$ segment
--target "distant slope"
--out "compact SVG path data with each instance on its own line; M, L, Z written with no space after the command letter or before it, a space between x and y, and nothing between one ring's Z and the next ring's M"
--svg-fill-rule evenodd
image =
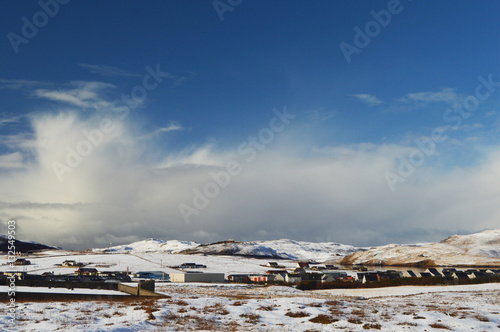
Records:
M342 259L341 263L347 265L353 264L374 265L382 265L405 266L444 266L448 265L459 266L500 266L500 229L497 229L469 235L454 235L438 243L415 245L399 245L393 244L372 248L366 251L354 253Z
M352 246L335 243L316 243L296 241L286 239L271 241L239 242L231 240L207 244L199 244L195 242L174 240L166 241L155 239L147 239L149 240L140 241L125 245L96 249L91 249L92 252L101 253L131 253L160 252L172 254L191 254L214 255L232 255L259 258L326 261L324 260L337 260L360 249Z
M18 252L25 253L31 251L37 251L49 249L59 249L57 248L38 243L37 242L27 241L14 240L15 251ZM6 254L9 250L8 248L10 245L8 241L8 236L0 234L0 252L5 252Z
M208 244L199 245L199 246L179 252L185 254L225 255L230 255L245 256L259 258L269 258L299 260L316 260L321 261L338 259L344 256L355 252L360 249L352 246L335 243L317 243L296 241L285 239L270 241L241 242L233 241L225 241Z
M186 249L197 247L199 244L195 242L174 240L166 241L151 238L146 240L140 241L135 242L127 245L123 245L106 248L90 249L94 252L111 253L128 253L126 252L134 253L157 252L161 252L173 254Z

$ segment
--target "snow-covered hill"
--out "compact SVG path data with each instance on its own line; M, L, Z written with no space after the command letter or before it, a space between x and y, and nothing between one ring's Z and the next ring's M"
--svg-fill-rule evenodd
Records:
M285 239L269 241L240 242L232 240L206 244L199 244L195 242L174 240L166 241L155 239L140 241L125 245L91 250L96 253L149 253L217 255L229 255L259 258L298 260L310 260L322 262L342 260L342 264L387 265L412 265L416 266L435 265L439 266L452 265L471 266L475 265L488 266L500 266L500 229L468 235L454 235L438 243L406 245L391 244L369 249L356 247L332 242L318 243L297 241Z
M401 245L393 244L372 248L366 251L358 252L345 257L342 261L343 264L384 265L409 265L464 266L500 266L500 229L496 230L489 230L479 233L467 235L454 235L438 243L410 245Z
M320 261L337 260L360 249L352 246L335 243L318 243L295 241L286 239L271 241L239 242L231 240L207 244L199 244L195 242L171 240L167 241L155 239L149 239L147 240L135 242L130 244L98 249L92 249L93 252L100 253L144 253L148 252L155 253L186 254L221 255L229 255L244 256L258 258L267 258L301 260L315 260Z
M317 243L296 241L285 239L280 240L247 242L227 241L218 242L210 244L204 244L197 247L182 251L183 254L229 255L247 256L259 258L271 258L300 260L312 260L319 261L334 260L359 250L360 249L352 246L329 242L325 243Z
M174 240L166 241L151 238L146 240L134 242L134 243L106 248L91 249L92 252L101 253L142 253L153 252L160 253L158 252L174 254L186 249L193 248L199 246L199 244L195 242Z

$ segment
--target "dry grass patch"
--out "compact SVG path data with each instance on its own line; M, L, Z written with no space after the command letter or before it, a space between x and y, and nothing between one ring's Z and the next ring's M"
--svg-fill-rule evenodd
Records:
M490 322L490 319L487 317L483 315L477 314L479 315L477 315L473 317L479 321L484 322Z
M220 303L216 303L210 306L205 306L201 311L204 313L213 313L222 315L226 315L230 313L226 310L226 309L224 304Z
M247 303L248 302L240 301L236 301L231 304L234 306L241 306Z
M314 302L312 303L306 304L306 306L313 307L322 307L323 305L322 303L318 302Z
M326 301L325 304L331 306L342 306L343 304L343 302L336 300L329 300L331 301Z
M176 305L183 306L187 306L189 303L183 300L175 300L177 301L172 301L171 303Z
M359 318L355 317L351 317L347 319L348 322L354 324L361 324L363 323Z
M376 323L367 323L363 325L363 329L368 330L374 330L372 329L380 330L382 326L380 324Z
M432 323L434 324L430 324L429 326L436 329L442 329L451 330L451 328L443 324L439 323Z
M268 305L270 306L262 306L257 309L257 310L268 311L273 311L276 306L272 305Z
M405 326L412 326L414 327L419 325L417 323L409 322L401 322L396 325Z
M338 319L334 317L327 315L321 314L309 320L310 321L314 323L325 324L330 324L334 323L338 321Z
M288 312L284 315L286 316L294 318L301 318L310 316L310 314L306 312L302 311L298 311L300 312Z
M247 323L254 324L258 323L261 317L260 315L252 313L243 313L245 314L241 314L240 317L245 318Z
M359 317L365 317L367 316L364 310L358 309L354 310L352 310L351 313L353 315L355 315Z

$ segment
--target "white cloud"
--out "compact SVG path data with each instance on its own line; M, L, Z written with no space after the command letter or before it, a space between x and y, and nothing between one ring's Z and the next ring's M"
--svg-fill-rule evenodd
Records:
M19 90L31 89L42 86L47 86L51 84L47 82L19 79L10 79L12 80L4 79L0 79L0 90L2 89Z
M150 139L155 138L161 135L161 134L170 132L175 131L179 131L184 129L183 127L175 123L171 123L170 125L166 127L158 128L151 132L140 137L139 139Z
M16 123L20 122L23 117L22 115L8 115L6 116L2 116L4 117L0 118L0 126L5 124L12 123Z
M13 153L2 155L0 155L0 168L22 168L24 167L22 154L19 152L15 152Z
M114 89L115 85L99 82L74 81L69 83L71 88L59 90L38 89L34 90L33 94L35 97L65 103L82 108L92 108L96 109L109 107L111 104L103 99L101 95L105 90Z
M435 92L436 91L431 91L414 93L410 93L402 97L396 101L404 103L421 102L425 103L442 102L447 103L451 105L459 101L459 97L453 89L449 88L443 88L442 90Z
M477 230L497 227L500 210L496 201L500 179L500 153L494 151L480 164L474 167L443 172L432 168L430 164L421 166L406 182L398 185L396 193L392 193L384 179L384 172L398 168L397 156L406 154L410 148L396 145L362 144L320 147L311 157L289 146L283 147L279 137L251 163L235 151L220 151L214 143L180 153L172 153L158 145L153 136L145 145L137 138L145 135L140 130L134 129L130 123L115 121L116 130L105 138L60 184L51 165L55 161L65 163L68 146L74 148L85 138L81 129L94 130L100 121L99 116L82 119L75 114L66 112L58 115L41 114L32 118L33 142L31 149L36 157L36 164L29 168L0 174L1 218L15 217L18 221L20 236L41 242L75 248L118 244L148 237L188 239L204 242L230 238L251 240L264 237L332 241L364 245L394 242L431 241L459 230ZM187 225L178 210L180 203L192 204L195 189L203 190L206 184L213 181L212 175L224 171L228 160L238 160L243 171L230 179L230 183ZM14 155L10 161L21 163L20 155ZM283 141L289 142L284 131Z
M354 94L350 96L352 96L356 98L360 101L370 106L375 106L379 105L383 103L380 99L375 96L368 94Z
M101 75L107 77L112 76L133 77L139 77L142 75L131 73L127 71L116 67L103 65L102 65L80 64L79 65L80 67L85 68L90 70L90 73L95 74Z
M334 241L360 245L370 245L393 242L432 241L461 229L473 231L497 227L500 209L496 201L500 179L500 153L498 148L488 150L483 160L468 168L441 171L429 160L392 193L384 179L385 171L397 171L399 155L408 155L412 148L401 144L382 144L364 143L349 145L325 146L309 149L302 139L297 145L297 137L312 137L316 127L298 124L286 128L250 163L237 150L237 142L232 150L222 150L213 142L188 147L177 153L161 145L161 134L182 130L181 126L172 121L168 126L145 133L135 122L111 117L114 130L96 138L89 153L59 181L53 169L54 162L68 165L68 154L90 138L83 131L94 132L108 113L90 112L82 116L79 112L63 110L59 113L34 113L30 118L32 131L2 136L2 143L13 151L0 157L0 166L9 169L0 171L0 220L16 218L20 237L56 245L82 249L86 247L118 244L148 237L201 241L210 241L232 238L245 240L283 238L320 241ZM103 94L114 86L98 82L72 82L67 89L37 91L41 97L82 108L92 105L99 111L107 102ZM229 160L236 160L243 169L239 175L231 177L229 182L188 225L179 212L179 204L192 204L196 190L203 191L206 185L223 172ZM440 149L440 158L445 158L446 149L443 145Z

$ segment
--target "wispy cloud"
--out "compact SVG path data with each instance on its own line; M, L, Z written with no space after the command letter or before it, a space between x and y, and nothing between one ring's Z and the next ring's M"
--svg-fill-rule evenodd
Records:
M314 109L310 111L306 112L313 121L317 121L322 122L334 117L336 114L336 112L334 111L324 111L323 108L318 108L320 109Z
M33 93L34 97L65 103L84 108L92 108L107 107L111 104L102 98L102 94L105 90L117 88L113 85L107 83L99 82L75 81L68 84L72 87L68 89L48 90L50 89L36 89Z
M454 88L443 88L440 90L408 93L405 95L394 100L386 105L385 112L406 112L413 111L432 106L443 107L443 103L446 106L451 106L461 102L463 97L456 93Z
M103 65L80 64L78 65L83 68L89 69L91 74L96 74L107 77L115 76L130 77L139 77L142 75L133 73L116 67Z
M47 86L52 84L51 83L39 81L30 80L18 79L0 79L0 90L5 89L16 90L31 89L43 86Z
M352 94L354 95L349 95L356 98L360 101L370 106L375 106L379 105L383 103L380 99L373 95L369 94Z
M20 132L22 133L18 133L9 135L0 135L0 145L2 145L10 149L29 149L32 147L33 141L33 135L32 133L24 132Z
M453 89L449 88L444 88L440 91L435 92L431 91L414 93L410 93L396 100L398 102L406 103L419 102L427 103L440 102L451 104L455 103L459 101L459 97Z
M22 168L24 167L22 154L19 152L16 152L4 155L0 155L0 168Z
M1 117L0 118L0 126L9 123L15 123L20 122L23 117L23 115L5 115Z
M171 123L170 125L166 127L158 128L151 132L140 137L138 138L141 139L150 139L155 138L159 136L164 133L175 131L179 131L184 129L183 127L175 123Z

